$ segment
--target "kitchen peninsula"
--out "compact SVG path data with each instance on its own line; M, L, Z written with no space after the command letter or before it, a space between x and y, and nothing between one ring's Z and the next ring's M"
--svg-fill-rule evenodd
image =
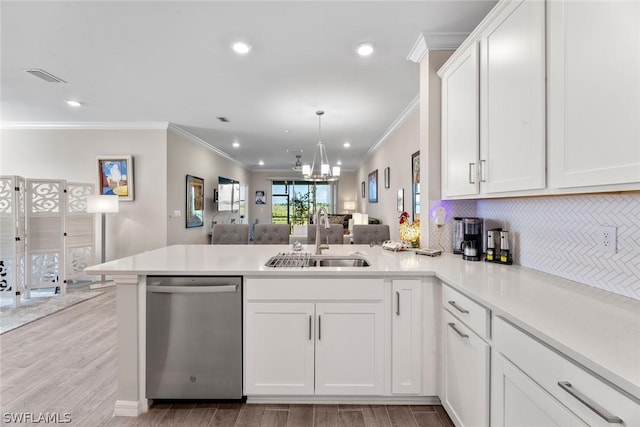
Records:
M566 383L570 371L588 378L574 387L588 396L594 383L592 399L600 402L594 411L554 384L544 391L582 420L602 419L602 408L625 420L625 426L640 422L640 302L526 268L468 261L449 253L433 258L406 252L392 252L366 245L332 245L325 255L347 255L355 252L367 258L369 267L265 267L265 261L280 252L288 252L291 247L275 245L176 245L143 253L88 268L86 273L112 275L117 284L118 360L118 397L114 414L136 416L149 409L145 387L146 317L147 276L243 276L244 395L253 402L437 403L440 399L454 421L464 425L467 402L454 392L448 342L449 330L462 337L477 339L484 347L479 354L480 382L478 414L488 425L490 409L492 423L506 413L499 402L509 390L494 386L502 365L520 360L511 347L519 340L552 366L530 366L533 379L540 368L545 375L557 366L568 366L552 381ZM264 373L265 340L260 337L269 318L259 317L273 307L282 311L284 305L299 314L306 347L299 347L301 357L309 358ZM280 373L285 377L299 367L301 379L310 368L311 382L277 382L273 375ZM346 335L334 340L331 335L332 322L343 327ZM346 357L346 366L357 366L350 372L334 367L338 357ZM321 348L330 344L346 346L343 352ZM356 354L350 353L350 341L363 344ZM521 368L527 373L528 361L523 357ZM354 375L344 382L334 375ZM278 349L267 349L272 356L280 354ZM354 313L354 324L349 326L349 313ZM361 335L353 336L358 327L365 328ZM303 251L314 250L304 245ZM256 362L259 351L261 363Z

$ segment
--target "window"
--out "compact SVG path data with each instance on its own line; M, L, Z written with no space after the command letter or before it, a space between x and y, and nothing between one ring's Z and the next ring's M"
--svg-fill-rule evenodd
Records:
M276 224L287 224L304 225L309 223L309 215L313 213L321 207L325 207L329 212L333 212L334 205L333 201L337 186L336 183L322 182L294 181L273 181L272 188L272 222Z

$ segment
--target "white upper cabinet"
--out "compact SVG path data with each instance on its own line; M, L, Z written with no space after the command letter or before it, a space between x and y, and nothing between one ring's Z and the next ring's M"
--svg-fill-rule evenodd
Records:
M438 73L442 80L442 194L445 199L483 195L499 196L504 193L545 189L545 3L534 0L517 0L500 2L478 28Z
M510 1L494 18L483 32L480 41L480 160L479 171L482 193L493 193L539 189L544 189L545 183L545 3L537 0Z
M640 183L640 1L562 1L547 2L548 26L548 123L550 188L563 188Z
M478 44L474 43L460 54L447 68L440 71L442 82L442 187L443 197L452 197L479 194L479 184L477 178L477 167L479 156L479 68Z

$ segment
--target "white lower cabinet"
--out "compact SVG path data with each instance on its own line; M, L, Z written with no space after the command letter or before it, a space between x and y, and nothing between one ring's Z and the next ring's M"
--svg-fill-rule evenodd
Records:
M597 426L640 426L640 405L637 400L628 396L605 381L497 315L494 319L492 375L492 424L498 426L578 426L582 425Z
M383 393L384 357L383 303L268 303L247 303L245 394L344 395L379 395Z
M381 395L383 391L384 361L384 334L383 307L382 303L318 303L316 307L317 329L315 348L316 363L315 394L322 395Z
M410 394L417 395L421 393L422 371L423 363L428 364L428 360L422 361L422 339L423 327L428 325L423 325L422 286L421 279L392 280L392 390L392 394Z
M315 305L311 303L273 303L251 303L247 305L245 343L245 354L249 355L245 369L245 394L285 394L308 395L314 394L314 343Z
M503 356L495 351L492 356L492 373L491 418L493 427L525 426L546 427L567 427L582 426L587 425L568 410L530 378Z
M441 401L456 426L489 426L489 371L490 349L489 345L462 322L446 310L443 310L443 387Z
M385 346L383 281L379 279L328 280L308 279L303 281L297 280L252 279L246 281L245 328L245 395L382 395L384 390L384 362ZM365 289L360 296L364 301L356 301L359 289ZM334 288L338 290L334 293L327 292ZM342 296L348 301L339 301Z

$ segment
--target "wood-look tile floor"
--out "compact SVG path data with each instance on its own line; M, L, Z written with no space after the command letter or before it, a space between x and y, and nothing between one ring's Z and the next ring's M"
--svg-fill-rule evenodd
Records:
M137 418L112 417L116 397L116 340L115 293L113 288L106 288L104 294L6 333L0 337L0 423L7 423L7 417L28 414L35 417L43 415L56 416L66 425L81 426L153 426L158 425L260 427L274 426L313 427L334 426L453 427L452 423L441 406L296 405L263 405L224 403L202 403L182 404L160 403L152 406L149 412ZM11 425L26 425L12 421Z
M395 406L373 405L269 405L247 404L213 404L201 403L197 404L164 404L154 405L149 412L134 420L115 416L106 426L151 426L160 425L252 427L372 427L454 427L441 406L411 406L401 405Z

